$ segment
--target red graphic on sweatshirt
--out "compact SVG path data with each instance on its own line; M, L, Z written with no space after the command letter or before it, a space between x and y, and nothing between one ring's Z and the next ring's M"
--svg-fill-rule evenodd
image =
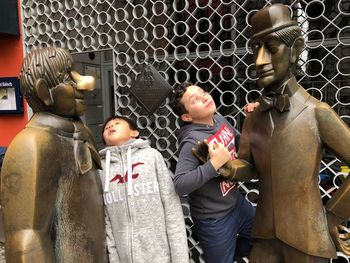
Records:
M233 131L225 124L224 124L220 127L219 131L215 133L215 134L208 138L208 143L212 143L211 142L216 144L221 143L230 151L231 155L231 160L237 159L236 158L235 153L236 155L235 137ZM236 183L234 182L226 181L222 181L220 184L220 188L223 195L224 196L226 196L232 189L236 188Z
M222 181L220 184L221 191L224 197L225 196L233 189L236 188L237 183L236 182L228 181Z
M216 144L221 143L231 152L231 160L232 160L236 159L235 155L236 151L235 143L235 139L233 131L225 124L223 124L220 128L218 132L217 132L213 135L207 139L209 144L210 143L212 142Z
M117 181L117 183L126 183L128 179L127 180L128 176L127 177L128 173L129 172L126 172L124 177L120 174L116 174L110 181L110 182L114 182ZM133 172L134 168L138 166L138 165L142 165L145 163L141 162L137 162L139 163L132 164L132 170ZM135 173L137 174L132 174L132 179L136 179L139 175L139 173Z

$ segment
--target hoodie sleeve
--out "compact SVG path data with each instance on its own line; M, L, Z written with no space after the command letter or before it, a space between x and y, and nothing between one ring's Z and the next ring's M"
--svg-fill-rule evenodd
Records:
M215 170L210 161L208 161L201 165L199 161L192 153L192 149L195 145L194 140L185 142L182 147L180 152L178 162L176 168L174 180L175 189L178 194L182 196L190 193L198 189L210 180L218 176L218 174Z
M106 231L106 241L108 252L109 262L114 263L120 263L120 260L118 255L117 252L115 241L112 230L111 223L109 216L106 210L105 209L105 213Z
M155 160L156 171L159 185L160 194L164 209L166 228L170 250L172 263L189 263L189 258L187 240L185 225L182 209L179 197L175 192L174 187L171 176L162 156L159 152L157 152Z

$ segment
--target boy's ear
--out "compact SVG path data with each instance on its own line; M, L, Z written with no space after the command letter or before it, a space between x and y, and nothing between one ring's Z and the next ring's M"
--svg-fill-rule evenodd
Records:
M53 99L48 85L46 81L46 80L40 78L36 80L36 81L33 88L37 97L47 106L49 106L53 105Z
M187 113L185 113L181 115L181 117L182 121L187 122L191 122L192 121L192 117Z
M133 138L137 138L139 135L139 131L137 130L132 130L131 137Z

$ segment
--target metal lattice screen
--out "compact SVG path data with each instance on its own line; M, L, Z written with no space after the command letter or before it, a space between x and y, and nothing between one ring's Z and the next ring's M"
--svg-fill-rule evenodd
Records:
M27 51L40 46L57 46L65 48L74 53L109 49L113 49L113 59L115 111L120 114L128 115L135 119L140 130L163 155L169 166L173 171L177 160L176 154L177 142L174 132L180 127L177 118L171 110L166 101L154 114L150 115L138 105L135 99L129 92L130 85L138 73L141 64L145 62L154 65L168 82L173 86L186 81L191 81L203 87L213 95L219 110L239 131L244 118L243 106L257 98L260 92L256 85L256 75L251 51L248 42L250 35L249 16L265 5L277 2L287 4L292 8L295 19L299 22L306 40L306 47L299 62L298 73L299 83L315 97L330 104L348 125L350 124L350 4L350 0L275 1L235 0L85 0L22 0L22 13L25 47ZM344 174L340 171L341 162L330 153L326 153L320 169L320 190L325 203L343 179ZM200 245L192 237L192 225L188 207L185 203L183 207L187 223L190 250L193 261L202 261ZM258 193L253 182L241 184L241 190L251 202L255 203ZM349 262L349 258L339 252L339 259L331 262Z

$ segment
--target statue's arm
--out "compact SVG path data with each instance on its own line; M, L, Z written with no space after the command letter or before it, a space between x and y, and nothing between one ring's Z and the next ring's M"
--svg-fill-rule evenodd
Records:
M238 159L233 160L226 163L223 167L219 169L219 173L223 176L229 179L237 181L248 181L256 177L256 173L254 168L253 163L251 152L249 136L251 129L252 121L251 116L248 115L244 122L241 135L240 137L240 141L238 153Z
M318 126L321 140L324 145L334 152L336 156L348 165L350 164L350 130L346 123L342 121L340 117L326 104L322 103L316 110L316 115L318 122ZM350 218L350 178L348 176L326 205L327 218L330 234L337 248L345 254L350 256L350 246L347 240L350 238L349 234L344 236L338 232L342 228L340 224Z
M350 165L350 130L346 123L326 104L322 103L316 110L316 115L318 123L319 132L320 138L323 144L333 152L337 157L343 161L348 165ZM347 178L333 196L326 206L327 210L344 219L348 219L350 216L350 179Z
M53 158L52 153L54 152L50 144L50 135L46 133L34 131L31 129L25 129L15 138L7 150L1 174L2 179L1 192L1 198L4 222L6 260L8 263L15 262L27 263L32 262L55 262L52 242L50 236L50 229L52 225L53 210L55 205L56 191L56 181L54 177L54 173L55 169L50 162Z

